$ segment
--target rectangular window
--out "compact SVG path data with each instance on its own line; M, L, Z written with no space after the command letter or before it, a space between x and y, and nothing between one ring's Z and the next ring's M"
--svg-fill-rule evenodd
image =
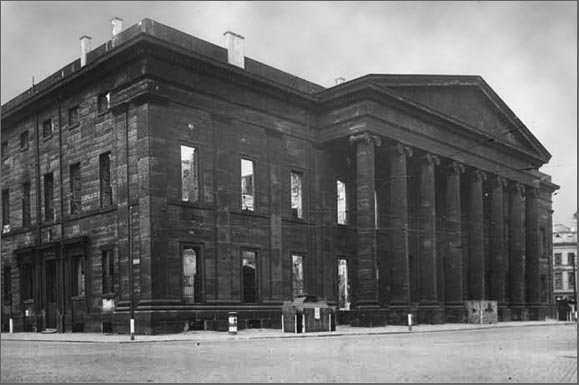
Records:
M183 298L186 303L197 303L201 302L201 258L200 249L196 247L185 246L182 251L183 269Z
M1 145L1 155L2 159L6 159L8 156L8 142L2 142Z
M31 198L30 193L31 195L31 186L30 182L25 182L22 186L23 191L22 200L22 224L24 228L30 225L31 219L30 212Z
M348 271L348 263L347 259L340 258L338 261L338 305L339 309L344 310L350 310L350 287Z
M255 167L255 162L251 160L245 159L241 159L241 188L242 210L254 211L255 207L255 177L254 173Z
M292 218L303 219L302 188L302 181L303 179L302 174L294 171L290 172L291 197L291 214Z
M44 175L44 205L45 221L50 221L54 219L54 188L53 173L49 173Z
M51 137L53 128L52 119L46 119L48 120L44 120L42 126L42 130L43 138L45 138L46 139Z
M248 250L242 250L242 272L243 276L242 297L244 303L256 303L258 296L257 273L257 256L256 252Z
M181 145L181 182L182 186L181 197L182 201L191 202L199 202L199 176L198 153L197 148Z
M21 291L22 289L22 300L28 300L33 299L33 284L34 280L33 273L32 264L24 264L20 266Z
M79 106L78 105L71 107L68 111L68 123L69 127L76 126L79 122L79 114L78 116L79 110Z
M27 149L29 144L27 143L29 142L28 137L28 131L25 131L20 134L20 149L23 150Z
M555 273L554 274L554 286L555 290L562 290L563 286L562 278L562 274L561 272L557 272Z
M2 284L3 282L3 304L6 305L10 305L12 302L12 285L11 266L10 266L6 264L4 266Z
M554 265L559 266L557 265L561 265L562 253L555 253L554 256Z
M304 289L304 279L303 260L303 256L294 254L292 257L292 284L293 298L304 295L305 294Z
M111 153L107 152L99 156L99 168L100 190L100 207L108 207L112 205L112 197L111 174Z
M568 289L570 290L574 290L575 288L575 273L573 272L568 272Z
M347 215L347 194L346 185L343 181L339 180L337 182L337 223L346 225L348 220Z
M102 250L101 258L102 280L102 294L111 294L115 292L114 283L115 273L114 252L111 248L106 250Z
M101 113L109 110L110 108L110 92L106 92L99 95L98 96L97 105L98 103L98 112Z
M78 214L81 209L81 184L80 163L77 163L70 166L70 214Z
M82 256L72 257L72 268L71 272L72 284L72 296L84 296L85 292L85 278L84 259Z
M10 200L9 191L10 190L6 189L2 191L2 225L5 226L10 224Z
M568 265L573 266L575 265L575 253L571 252L570 251L567 255L568 259Z

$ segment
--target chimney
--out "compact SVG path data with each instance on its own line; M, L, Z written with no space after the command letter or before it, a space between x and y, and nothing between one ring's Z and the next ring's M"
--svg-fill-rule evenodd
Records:
M81 67L85 66L87 62L87 55L91 50L91 37L85 35L80 38L81 46Z
M337 85L341 84L345 82L345 79L342 77L338 77L340 78L336 78L335 81L335 85Z
M121 33L123 29L123 25L122 24L123 20L117 17L116 17L111 20L113 27L112 33L113 37L115 37L120 33Z
M243 43L244 37L240 35L234 33L230 31L224 33L225 48L226 48L228 52L228 63L237 66L241 68L245 68L244 63Z

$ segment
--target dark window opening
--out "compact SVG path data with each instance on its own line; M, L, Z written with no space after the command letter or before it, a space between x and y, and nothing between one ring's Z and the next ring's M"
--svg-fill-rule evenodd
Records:
M33 288L34 288L33 284L34 280L33 273L32 264L24 264L20 266L20 273L22 296L22 301L33 299Z
M101 263L102 273L102 294L111 294L115 292L114 284L115 274L114 251L110 249L102 251L102 259Z
M77 105L72 107L71 107L68 112L68 122L69 126L74 126L78 124L79 122L79 106Z
M242 253L242 268L243 280L242 297L244 303L256 303L258 297L257 274L257 257L256 252L247 250L243 250Z
M7 265L4 266L3 275L3 304L11 305L12 303L12 285L11 266Z
M10 200L9 191L10 190L6 189L2 191L2 225L5 226L10 224Z
M54 218L54 186L53 173L49 173L44 175L44 205L45 221L52 221Z
M567 256L568 256L568 265L573 266L575 265L575 253L571 252L569 252Z
M46 119L48 120L44 120L42 126L42 134L45 139L49 138L52 136L52 132L53 128L52 119Z
M182 249L183 271L183 298L186 303L200 303L202 298L201 287L201 256L199 248L186 246Z
M23 150L28 149L29 144L28 135L28 131L25 131L20 134L20 149Z
M71 279L72 285L72 296L84 296L85 292L85 277L84 258L80 256L76 257L73 257L72 260Z
M101 154L99 158L99 167L100 189L100 207L108 207L112 205L112 196L111 173L111 152L106 152L108 153Z
M31 222L30 206L31 204L31 186L30 182L25 182L22 186L23 190L22 203L22 223L23 227L30 226Z
M77 163L70 166L70 214L78 214L81 210L81 184L80 163Z
M110 109L110 92L105 92L107 93L103 93L98 96L98 111L99 113L107 111Z

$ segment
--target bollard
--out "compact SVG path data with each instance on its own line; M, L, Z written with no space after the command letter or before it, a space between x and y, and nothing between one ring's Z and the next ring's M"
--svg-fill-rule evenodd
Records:
M135 340L135 322L134 318L131 318L130 321L130 341Z
M13 332L13 320L11 317L9 320L9 333L12 334Z
M236 335L237 333L237 313L235 312L229 312L228 315L228 330L230 335Z
M408 319L408 330L411 331L412 331L412 314L410 313L409 312L407 317Z

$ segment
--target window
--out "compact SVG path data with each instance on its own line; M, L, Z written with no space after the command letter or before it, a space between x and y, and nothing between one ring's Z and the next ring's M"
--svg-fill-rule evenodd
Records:
M79 106L77 105L72 107L68 110L68 123L69 127L76 126L79 122Z
M191 202L199 202L199 176L198 153L197 148L185 146L181 145L181 182L182 186L181 197L182 201Z
M294 254L292 257L292 282L293 298L304 295L305 294L304 289L304 279L303 260L303 256Z
M53 173L49 173L44 175L44 203L45 221L50 221L54 219L54 192Z
M1 147L1 155L2 159L6 159L8 156L8 142L2 142Z
M248 303L256 303L258 295L257 294L257 257L256 252L248 250L242 250L242 269L243 279L242 296L243 302Z
M11 270L11 266L10 266L6 264L4 266L2 284L3 282L3 303L4 305L8 304L9 305L13 302L11 301L12 297L12 283Z
M197 303L201 302L201 268L200 249L195 247L185 246L182 251L183 265L183 298L186 303Z
M21 291L22 289L22 300L28 300L33 299L33 284L34 280L33 273L32 264L24 264L20 266Z
M44 120L42 126L42 130L43 138L45 138L46 139L51 137L52 135L52 131L53 127L52 123L52 119L46 119L48 120Z
M568 289L570 290L574 290L575 288L575 273L573 272L568 272Z
M346 185L343 181L339 180L337 182L337 224L347 224L348 219L347 216L347 206Z
M101 113L109 110L110 106L110 92L106 92L99 95L98 96L98 102L97 100L98 108L98 112Z
M20 134L20 149L23 150L28 149L28 141L29 143L28 136L28 131L25 131Z
M115 292L114 283L115 271L114 256L114 252L111 248L106 250L102 250L101 260L102 278L102 294L111 294Z
M78 214L81 209L81 182L80 167L80 163L77 163L70 166L70 214Z
M562 253L555 253L554 256L554 264L557 265L561 265Z
M10 190L6 189L2 191L2 225L5 226L10 224L10 202L9 191Z
M111 153L107 152L99 156L99 168L100 190L100 207L108 207L112 205L112 197L111 174Z
M294 171L290 172L291 197L291 214L292 218L296 218L300 219L303 218L302 190L302 174Z
M560 272L556 272L554 275L554 286L555 290L562 290L563 286L562 279L562 273Z
M82 256L72 257L72 268L71 272L72 276L72 296L84 296L85 292L85 278L84 259Z
M255 175L254 177L255 162L247 159L241 159L241 188L242 210L254 211L255 207Z
M30 182L25 182L22 186L23 193L22 198L22 226L25 227L30 226L31 219L30 214L30 209L31 199L30 195L31 191L31 186Z
M573 266L575 265L575 253L571 252L570 251L567 255L568 259L568 265Z
M348 263L347 259L340 258L338 261L338 305L339 309L346 310L350 310L350 287L348 271Z

